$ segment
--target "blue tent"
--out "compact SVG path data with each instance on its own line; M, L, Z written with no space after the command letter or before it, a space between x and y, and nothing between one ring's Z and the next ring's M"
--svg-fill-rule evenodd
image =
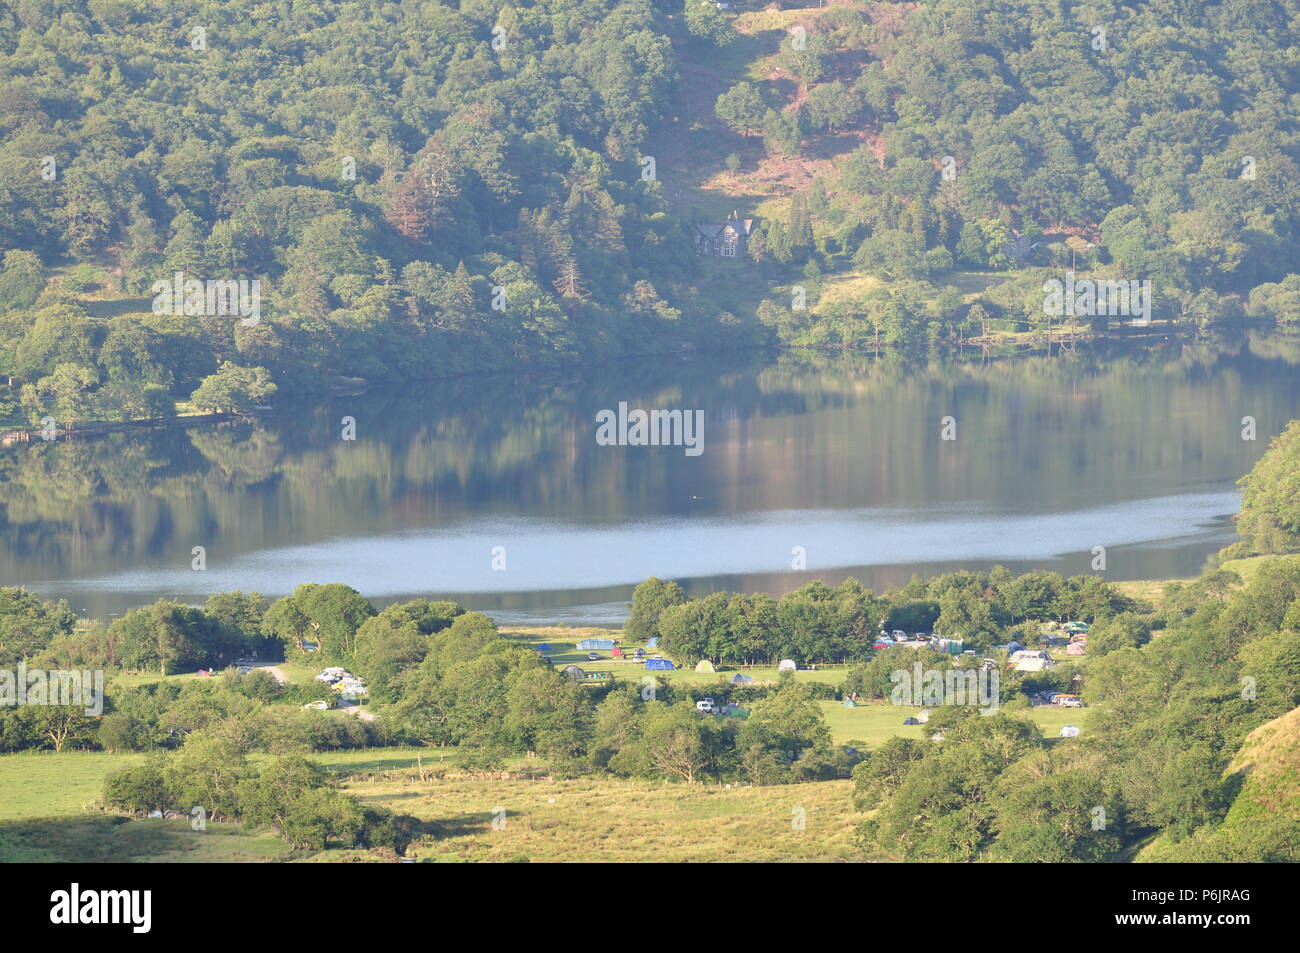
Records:
M535 647L540 652L550 652L550 647L548 643L542 643Z
M607 638L589 638L577 642L577 649L585 651L595 650L612 651L615 646L614 640Z
M650 648L654 648L658 647L659 638L656 636L648 640L646 647Z
M671 661L664 659L650 659L645 664L645 670L675 670L675 666Z

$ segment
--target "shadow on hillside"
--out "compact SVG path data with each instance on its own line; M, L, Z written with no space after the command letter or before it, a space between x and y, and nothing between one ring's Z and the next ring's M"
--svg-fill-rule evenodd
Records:
M818 159L830 159L840 157L853 151L863 144L863 137L859 134L854 132L821 133L806 140L804 153L806 157Z
M8 821L0 822L0 863L118 863L142 860L176 849L179 835L166 826L134 823L126 816L96 815Z
M90 317L104 319L116 317L127 314L150 314L152 307L152 299L145 297L140 298L128 298L109 300L82 300L78 302Z
M421 822L413 832L431 835L439 839L445 839L492 831L494 818L500 817L504 823L508 824L511 817L517 816L515 812L504 811L499 814L491 812L481 812Z

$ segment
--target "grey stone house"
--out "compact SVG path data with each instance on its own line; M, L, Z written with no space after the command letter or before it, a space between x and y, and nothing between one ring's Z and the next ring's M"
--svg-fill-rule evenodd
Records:
M741 219L734 210L732 214L723 224L696 224L695 247L697 254L707 257L734 258L744 257L746 253L746 243L754 228L755 219Z

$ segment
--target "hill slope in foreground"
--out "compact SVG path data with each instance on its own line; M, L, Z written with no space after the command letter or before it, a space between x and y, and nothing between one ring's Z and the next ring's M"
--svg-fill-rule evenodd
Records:
M1300 862L1300 707L1260 726L1248 735L1227 769L1227 775L1240 781L1241 787L1222 825L1213 829L1203 829L1190 838L1177 844L1169 843L1167 835L1156 841L1139 856L1139 860L1172 861L1232 862L1247 853L1272 862Z

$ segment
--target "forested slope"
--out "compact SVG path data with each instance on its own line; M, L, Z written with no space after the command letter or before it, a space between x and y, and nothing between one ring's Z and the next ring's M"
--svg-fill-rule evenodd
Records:
M921 345L988 328L1041 325L1043 271L1071 267L1153 282L1157 315L1214 323L1254 315L1287 321L1299 313L1297 79L1297 1L1057 5L1019 0L836 4L812 8L640 0L544 0L540 2L145 3L141 0L22 0L0 9L0 368L0 419L80 421L165 416L178 400L197 409L248 409L274 392L320 390L341 376L380 383L694 347L715 349L761 343ZM155 283L178 274L198 281L259 280L262 303L255 322L214 313L154 313ZM760 216L743 260L702 260L691 246L697 218L730 206ZM831 278L851 279L821 301Z

